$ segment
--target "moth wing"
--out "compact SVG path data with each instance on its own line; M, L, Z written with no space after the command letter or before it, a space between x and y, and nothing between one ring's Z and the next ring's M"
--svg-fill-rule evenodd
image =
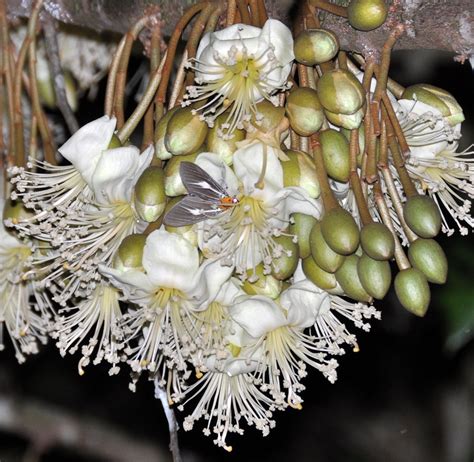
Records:
M180 165L180 173L181 179L189 194L192 194L202 199L218 203L221 198L228 196L227 192L224 188L199 166L190 162L183 161Z
M185 197L178 203L172 207L170 211L165 214L163 221L165 225L176 227L186 226L200 222L209 218L213 218L221 214L223 210L219 208L215 202L206 201L199 197L189 195Z

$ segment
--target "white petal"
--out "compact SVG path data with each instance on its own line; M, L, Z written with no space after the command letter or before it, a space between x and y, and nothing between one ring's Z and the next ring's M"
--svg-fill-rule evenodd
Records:
M287 221L290 214L294 213L301 213L312 216L317 219L321 218L323 210L323 207L321 199L314 199L310 197L307 191L300 187L289 187L281 189L277 194L275 194L269 204L275 204L275 207L279 207L280 211L279 217Z
M86 182L90 185L92 175L101 154L109 145L116 126L116 121L115 117L109 118L108 116L104 116L87 124L82 127L63 144L58 150L64 157L72 163L81 174Z
M108 278L113 285L123 291L127 299L153 295L156 289L148 277L142 271L134 270L129 270L124 272L113 268L107 267L103 265L99 265L99 269L102 274Z
M186 292L193 287L194 279L199 267L199 257L197 249L190 244L187 240L176 234L170 233L161 228L151 233L147 238L143 255L143 265L150 279L156 287L173 288L181 290Z
M246 297L229 308L229 314L233 320L237 323L252 337L258 338L288 323L281 309L269 298L261 296L254 296L252 297Z
M274 47L274 53L279 63L283 66L287 65L294 60L293 43L292 33L288 27L278 20L268 19L264 25L261 36L263 38Z

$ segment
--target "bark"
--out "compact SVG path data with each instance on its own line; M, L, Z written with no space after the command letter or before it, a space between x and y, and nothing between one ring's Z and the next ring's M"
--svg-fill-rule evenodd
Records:
M474 15L473 0L390 0L391 7L389 17L385 25L371 32L361 32L350 27L346 19L329 14L324 15L323 26L333 30L339 36L342 48L358 52L365 55L381 48L390 30L397 24L403 23L406 27L406 32L395 45L395 49L435 49L455 52L462 61L474 54ZM123 33L151 7L158 7L164 24L164 33L169 35L184 9L195 2L191 0L45 0L45 6L52 16L61 21L94 29L99 32L108 31ZM301 0L266 0L270 17L278 18L288 24L295 5L300 4ZM8 10L11 15L28 16L31 6L32 0L7 0Z

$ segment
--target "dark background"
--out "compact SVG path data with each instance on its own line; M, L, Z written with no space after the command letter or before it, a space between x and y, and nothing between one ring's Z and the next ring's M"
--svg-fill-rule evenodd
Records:
M462 239L458 234L450 238L441 237L439 241L446 251L450 265L449 281L443 286L432 286L432 304L425 318L420 320L402 309L392 293L377 307L382 311L382 320L372 322L372 332L358 334L361 351L356 354L349 352L339 359L338 381L332 386L317 372L311 371L306 381L305 402L301 411L291 410L276 415L277 425L265 439L251 427L242 437L228 438L235 449L230 455L215 447L211 439L202 435L198 425L193 432L179 432L180 442L185 462L204 461L250 462L270 459L274 462L286 461L339 462L469 462L473 460L474 412L474 345L472 341L474 324L473 270L474 250L471 235ZM0 398L12 397L23 403L38 402L42 409L58 410L73 419L91 419L150 445L166 448L168 440L167 424L159 402L153 398L153 386L143 378L134 394L128 390L128 377L125 369L119 376L109 377L106 366L89 367L81 378L77 372L77 357L61 358L52 342L39 355L30 358L21 366L16 363L10 347L0 354ZM473 70L469 64L455 63L451 54L418 51L394 53L391 77L405 85L422 82L434 84L451 92L463 106L467 121L463 125L462 149L474 142ZM104 461L81 451L45 445L39 458L29 441L16 433L0 428L0 462ZM83 99L79 111L79 120L84 123L101 114L102 101L99 93L96 105Z

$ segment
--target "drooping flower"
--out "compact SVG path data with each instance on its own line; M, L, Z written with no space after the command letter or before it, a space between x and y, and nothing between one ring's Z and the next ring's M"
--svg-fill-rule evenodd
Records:
M252 114L257 115L256 103L265 99L274 101L273 96L276 91L286 88L288 78L294 56L292 35L289 29L279 21L271 19L265 23L262 29L244 24L235 24L222 30L205 34L199 45L195 59L190 60L189 67L195 71L197 85L187 87L187 93L184 104L196 103L196 108L211 127L216 118L232 105L226 123L221 127L227 134L231 134L235 128L242 128L242 123L249 120Z

